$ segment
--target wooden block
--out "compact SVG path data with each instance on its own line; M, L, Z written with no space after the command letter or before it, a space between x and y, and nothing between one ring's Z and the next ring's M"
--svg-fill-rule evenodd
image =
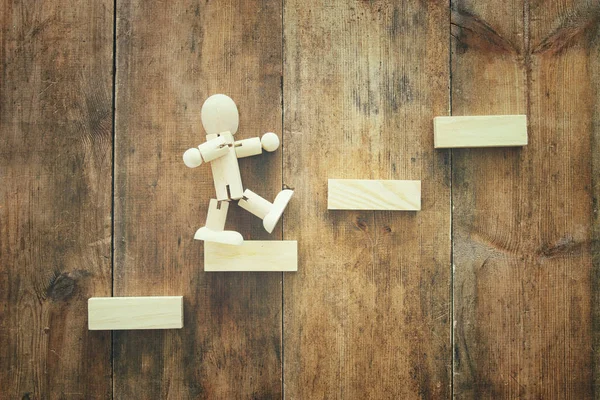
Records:
M421 181L417 180L363 180L341 179L328 179L328 209L333 210L397 210L416 211L421 209Z
M269 272L284 271L297 271L297 241L245 241L241 246L233 246L210 242L205 242L204 253L204 270L207 272L237 272L250 271L254 272L263 271Z
M164 296L162 297L114 297L92 298L88 299L88 330L122 330L145 329L179 329L183 327L183 296Z
M242 158L262 154L262 148L261 139L257 137L253 138L237 141L233 144L235 149L237 158Z
M527 119L526 115L494 115L490 116L466 116L434 117L434 144L435 148L454 148L477 147L501 147L524 146L528 144L527 129Z

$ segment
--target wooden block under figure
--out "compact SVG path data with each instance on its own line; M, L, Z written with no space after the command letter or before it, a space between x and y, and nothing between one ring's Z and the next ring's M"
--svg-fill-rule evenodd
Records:
M179 329L183 327L183 296L149 296L147 297L96 297L88 299L88 329L93 330L126 330L149 329Z
M434 144L435 148L458 148L481 147L505 147L524 146L528 144L527 127L527 119L526 115L491 115L489 116L443 116L434 118Z
M416 211L421 209L421 180L365 180L343 179L328 179L328 209L333 210L395 210Z
M297 271L297 241L245 241L241 246L234 246L218 243L205 241L204 250L204 270L207 272L258 272Z

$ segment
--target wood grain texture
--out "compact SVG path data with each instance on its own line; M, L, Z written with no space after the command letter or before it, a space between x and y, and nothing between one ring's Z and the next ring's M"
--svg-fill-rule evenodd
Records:
M596 103L591 112L590 128L592 133L590 146L591 164L591 177L592 183L591 188L593 196L592 201L591 219L592 227L591 246L592 268L590 279L591 303L592 312L591 319L592 351L593 396L598 397L600 393L600 289L600 244L600 106L598 106L598 99L600 92L600 62L595 62L593 58L587 64L589 75L590 90L595 98ZM588 42L589 48L589 54L600 54L600 40L596 39ZM595 23L590 26L596 28L596 32L600 25L600 8L595 9ZM592 35L595 31L589 28L584 30L585 35ZM585 25L590 25L590 20Z
M328 201L327 205L329 210L387 210L391 211L398 210L416 211L421 209L421 181L417 180L365 180L343 179L328 179Z
M286 0L284 15L284 183L296 190L284 217L284 238L299 241L299 272L284 275L284 380L287 399L326 398L448 398L450 394L450 238L449 153L433 150L432 117L447 113L448 58L448 7L445 1L395 3L391 1L331 2ZM326 210L327 178L333 175L340 178L364 177L370 179L419 179L427 183L422 212L410 213L360 211L331 213Z
M211 242L204 242L204 270L214 272L242 272L246 271L259 272L272 272L283 271L290 272L297 271L298 266L297 253L297 241L245 241L242 245L238 246L227 245Z
M594 0L453 0L450 13L447 1L394 2L387 0L325 2L289 0L283 2L237 1L115 2L88 3L6 0L0 4L0 399L277 398L301 399L324 398L599 398L600 388L600 117L600 5ZM233 96L241 112L238 142L273 130L284 137L278 152L239 160L244 186L271 201L285 183L296 191L276 234L265 234L260 220L231 203L226 229L238 229L247 240L284 238L298 240L300 271L285 275L285 295L279 273L203 273L203 244L191 238L205 220L209 199L215 197L209 164L190 171L180 160L184 151L205 141L199 110L208 95L221 92ZM185 295L186 329L175 331L115 332L111 359L111 333L87 331L86 300L93 296L110 296L112 283L116 295ZM449 87L453 114L528 114L530 144L524 149L433 150L432 117L449 114ZM423 211L418 213L328 212L326 179L333 173L342 178L423 179ZM117 22L116 142L111 150L113 19ZM454 241L454 348L450 349L450 216ZM111 151L115 154L114 277L111 273ZM448 70L448 19L451 23L452 80ZM285 336L285 371L282 367L282 328ZM281 132L282 103L285 107L285 132Z
M434 142L435 148L461 148L484 147L508 147L523 146L527 145L527 119L526 115L489 115L487 116L460 116L438 117L434 118Z
M183 296L144 296L142 297L93 297L88 300L88 329L93 330L128 330L151 329L178 329L183 327Z
M194 232L204 224L210 198L216 197L209 164L188 170L182 162L182 152L206 140L200 119L201 104L212 94L223 93L233 98L240 110L240 127L234 139L239 140L281 129L281 3L254 1L210 2L190 0L178 0L148 4L142 1L118 2L117 25L115 249L114 289L117 296L154 295L184 295L186 328L181 330L114 332L114 399L145 398L276 398L281 396L281 277L277 274L204 274L203 269L202 242L192 240ZM244 186L267 198L273 198L281 189L281 152L240 160ZM260 220L231 204L226 229L236 229L247 239L281 239L281 234L266 235Z
M89 333L86 324L86 300L92 295L110 295L111 169L112 73L112 1L101 0L92 3L11 1L0 1L0 399L74 398L99 399L110 398L110 333Z
M529 145L521 149L453 150L454 308L455 312L454 391L457 398L567 398L590 399L599 397L593 385L593 373L592 324L592 295L598 290L592 286L592 206L598 199L592 192L592 144L598 133L592 121L598 109L597 87L598 41L598 4L584 1L490 1L483 2L453 1L452 113L459 114L527 113L529 121Z

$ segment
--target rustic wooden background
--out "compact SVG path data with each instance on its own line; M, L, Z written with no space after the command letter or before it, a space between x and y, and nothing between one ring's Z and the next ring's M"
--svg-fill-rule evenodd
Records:
M341 399L459 398L600 399L600 212L600 4L595 0L318 1L314 0L244 1L1 0L0 13L0 399L151 399L234 398ZM240 139L275 130L284 138L280 151L241 161L245 186L270 199L285 185L297 191L275 234L267 235L256 218L240 210L230 211L229 224L249 239L298 239L300 268L297 273L203 273L203 244L191 238L203 221L213 189L209 168L186 169L180 159L184 150L204 140L198 112L205 98L220 91L236 99L241 113ZM185 295L185 328L165 331L88 332L86 301L90 296ZM432 120L435 115L528 113L530 144L522 149L433 150ZM327 212L326 178L422 179L424 208L419 212Z

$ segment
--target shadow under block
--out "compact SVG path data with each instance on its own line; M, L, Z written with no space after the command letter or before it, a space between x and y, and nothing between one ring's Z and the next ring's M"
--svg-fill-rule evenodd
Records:
M204 271L209 272L290 272L297 271L297 241L245 241L241 246L228 245L212 242L204 242Z
M434 118L434 144L435 148L459 148L482 147L505 147L524 146L528 144L527 129L527 119L526 115L492 115L490 116L446 116Z
M183 296L167 296L153 297L97 297L88 299L88 330L125 330L148 329L178 329L183 327Z
M328 179L328 210L393 210L416 211L421 209L421 180L364 180L342 179Z

